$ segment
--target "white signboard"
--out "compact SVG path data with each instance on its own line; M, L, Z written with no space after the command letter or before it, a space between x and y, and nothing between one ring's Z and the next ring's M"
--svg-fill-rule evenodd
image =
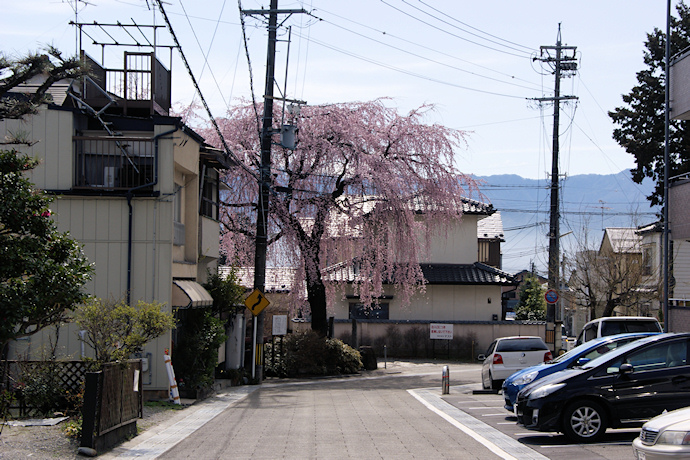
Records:
M430 326L430 339L453 340L453 324L431 323Z
M287 315L274 315L273 317L272 334L275 336L283 336L287 334Z

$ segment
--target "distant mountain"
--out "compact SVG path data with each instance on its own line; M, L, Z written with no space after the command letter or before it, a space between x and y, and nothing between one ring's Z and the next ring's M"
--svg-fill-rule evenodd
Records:
M646 198L654 190L654 184L650 179L638 185L632 181L630 171L626 170L617 174L603 175L591 174L570 176L561 182L560 199L561 216L560 227L562 252L574 251L587 240L589 245L598 247L603 234L602 230L607 227L635 227L656 221L660 208L651 208ZM529 268L532 262L541 273L545 273L547 265L550 198L550 182L546 180L526 179L516 175L496 175L475 178L480 181L481 200L490 202L501 214L504 228L505 242L502 246L504 270L512 273Z

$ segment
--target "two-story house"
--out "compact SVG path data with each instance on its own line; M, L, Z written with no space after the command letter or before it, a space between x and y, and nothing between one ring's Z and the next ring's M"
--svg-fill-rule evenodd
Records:
M68 81L53 88L53 103L40 108L39 112L22 120L0 121L0 138L22 132L35 143L22 149L42 162L29 177L37 187L55 195L52 211L59 230L68 232L84 246L84 251L94 268L92 280L86 285L86 292L102 299L126 301L135 304L138 300L161 302L166 310L174 312L188 308L209 306L213 300L201 285L209 270L215 270L219 254L219 233L218 214L219 172L230 167L227 158L220 152L208 147L202 138L176 117L169 116L171 93L171 75L153 53L125 53L123 67L108 68L85 55L93 76L82 81ZM145 360L143 380L145 390L163 395L167 394L168 382L163 355L168 350L174 355L174 330L147 345L143 355ZM64 356L77 357L90 352L80 341L76 325L63 326L59 336L58 350ZM45 331L14 344L10 351L16 355L37 354L53 332ZM31 83L24 90L31 91Z
M357 266L344 264L337 270L331 272L330 281L344 285L344 294L329 305L329 315L333 316L336 324L336 337L348 332L349 324L353 319L361 322L366 334L377 336L383 335L387 327L392 324L429 328L429 323L442 323L453 324L458 336L470 329L478 333L481 347L489 344L495 331L491 327L503 322L505 309L502 303L502 287L514 285L513 277L500 269L500 241L504 238L499 216L494 218L495 210L491 205L472 200L466 199L462 202L463 216L446 235L434 237L430 245L427 258L419 261L426 283L425 291L414 295L409 305L403 305L392 284L384 286L384 295L374 307L364 307L356 295L353 284L358 278ZM486 225L479 224L484 219L492 219ZM505 329L507 335L519 332ZM418 214L418 219L424 219L423 212ZM477 328L480 324L489 328Z

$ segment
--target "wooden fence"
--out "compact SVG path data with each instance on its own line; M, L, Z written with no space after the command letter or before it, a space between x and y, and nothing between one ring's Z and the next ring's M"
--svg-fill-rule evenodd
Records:
M81 447L85 447L100 451L116 444L127 437L136 434L136 419L142 417L143 404L141 370L141 360L131 360L122 364L115 363L105 365L100 372L87 372L84 399Z

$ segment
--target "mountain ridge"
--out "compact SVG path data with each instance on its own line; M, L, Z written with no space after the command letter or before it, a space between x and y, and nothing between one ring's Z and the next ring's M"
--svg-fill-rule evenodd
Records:
M574 251L585 244L598 246L604 227L636 227L658 221L659 206L651 207L646 197L654 191L654 182L648 178L641 184L633 183L629 169L613 174L586 174L569 176L561 181L559 197L561 217L560 232L563 238L563 252ZM501 215L504 227L505 241L502 246L504 270L513 273L529 268L534 262L537 269L545 271L547 257L550 199L550 182L545 179L528 179L515 174L501 174L488 176L472 176L479 182L480 200L490 202Z

